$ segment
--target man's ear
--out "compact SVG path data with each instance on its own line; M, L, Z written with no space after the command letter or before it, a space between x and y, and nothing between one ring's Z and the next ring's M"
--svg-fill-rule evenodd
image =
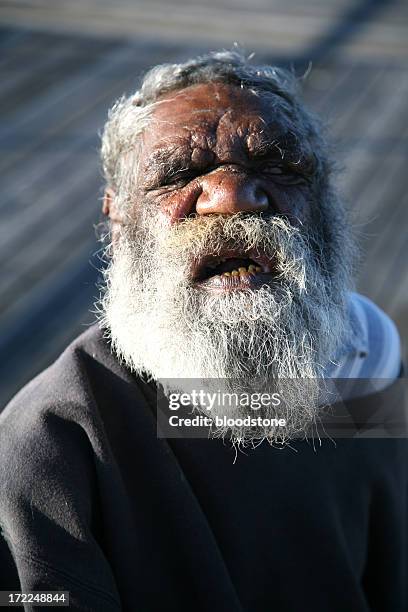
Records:
M102 209L103 214L107 215L111 219L112 223L121 223L122 219L116 205L115 200L116 192L110 187L105 188L103 200Z
M103 214L109 216L111 223L111 230L112 244L115 246L118 240L120 226L123 225L123 217L116 203L116 193L112 187L105 188L103 200L102 209Z

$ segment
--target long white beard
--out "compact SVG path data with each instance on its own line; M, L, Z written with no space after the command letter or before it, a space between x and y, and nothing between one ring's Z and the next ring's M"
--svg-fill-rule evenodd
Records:
M288 424L284 432L243 428L233 433L233 439L244 443L266 437L273 442L285 440L304 433L316 417L319 389L318 378L349 332L346 310L346 296L349 280L343 264L331 261L330 266L338 275L332 273L329 281L312 245L318 243L317 236L305 235L280 217L263 218L237 215L227 217L215 216L188 219L172 228L160 215L139 224L139 229L124 229L114 251L114 255L106 272L106 288L102 303L102 325L108 329L112 344L117 354L133 372L156 380L173 379L166 390L183 387L182 379L223 379L225 388L258 389L270 387L274 379L274 389L285 389L285 407L281 407L279 415L287 419ZM255 291L249 290L226 293L211 293L197 289L191 282L191 262L209 254L217 254L225 245L246 252L254 248L277 261L277 276L274 282ZM272 411L265 409L262 416L272 416ZM242 416L242 411L235 411L233 416ZM291 379L290 388L283 382ZM221 407L219 414L226 414Z

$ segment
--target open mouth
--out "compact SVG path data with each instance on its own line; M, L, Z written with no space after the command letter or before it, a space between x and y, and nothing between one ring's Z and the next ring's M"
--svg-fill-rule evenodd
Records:
M234 251L230 251L219 255L209 256L198 262L194 270L193 276L195 285L205 289L224 290L255 289L271 281L274 277L274 266L272 260L255 253L241 253Z

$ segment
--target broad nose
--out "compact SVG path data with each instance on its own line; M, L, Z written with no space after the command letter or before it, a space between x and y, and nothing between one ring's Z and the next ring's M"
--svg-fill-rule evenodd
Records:
M201 215L210 214L234 214L240 212L260 212L265 211L268 207L269 203L267 194L263 190L259 180L256 176L251 176L241 172L224 168L220 168L204 177L201 183L201 192L196 204L196 212Z

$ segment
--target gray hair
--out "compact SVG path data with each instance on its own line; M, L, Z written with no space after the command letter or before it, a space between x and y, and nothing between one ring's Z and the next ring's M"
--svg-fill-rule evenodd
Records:
M326 178L330 168L324 139L322 139L320 123L304 106L300 96L299 80L291 72L278 67L252 65L247 57L239 50L223 50L209 53L178 64L164 64L156 66L145 75L139 90L129 96L124 96L117 101L111 109L103 132L101 153L104 176L107 184L116 190L121 187L121 180L126 162L124 158L126 152L137 149L137 136L141 134L148 124L150 114L159 98L166 93L183 89L200 83L219 82L236 85L250 90L257 95L264 95L275 98L275 104L279 103L280 114L287 118L288 128L296 129L296 136L300 143L304 140L310 143L315 154L317 164L315 177Z

